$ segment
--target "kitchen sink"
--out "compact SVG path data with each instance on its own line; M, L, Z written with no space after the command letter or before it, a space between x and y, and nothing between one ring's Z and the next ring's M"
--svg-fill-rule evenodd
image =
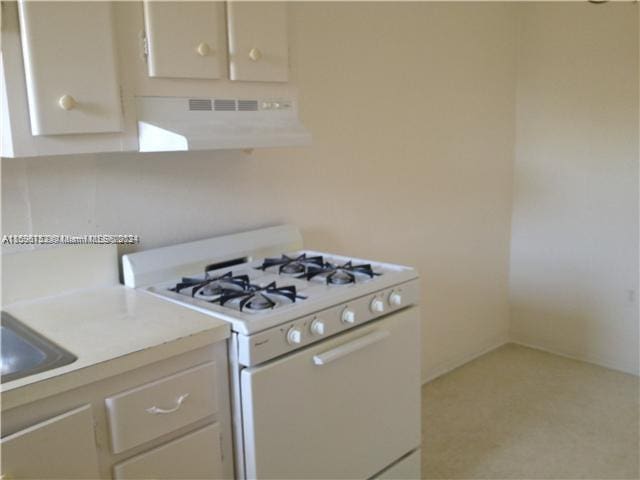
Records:
M2 311L0 325L1 383L7 382L69 364L75 361L77 357L28 327L6 312Z

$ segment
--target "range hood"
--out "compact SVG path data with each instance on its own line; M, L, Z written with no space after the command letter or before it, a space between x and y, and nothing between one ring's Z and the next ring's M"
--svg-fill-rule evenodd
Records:
M294 98L224 98L154 97L136 97L139 144L139 151L146 152L235 149L308 145L311 141L311 136L298 119L297 104Z

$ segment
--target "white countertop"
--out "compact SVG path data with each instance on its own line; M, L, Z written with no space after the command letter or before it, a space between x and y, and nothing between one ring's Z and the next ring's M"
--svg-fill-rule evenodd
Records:
M225 322L156 297L146 292L121 286L113 286L71 292L61 295L7 305L2 309L20 321L78 357L76 361L68 365L8 382L0 385L2 410L8 409L137 368L176 355L226 339L229 335L229 325Z

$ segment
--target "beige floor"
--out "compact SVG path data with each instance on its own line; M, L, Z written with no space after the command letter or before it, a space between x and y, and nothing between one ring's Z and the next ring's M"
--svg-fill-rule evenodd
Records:
M510 479L537 478L554 479L587 478L597 479L639 478L639 382L637 377L517 345L506 345L475 360L423 386L423 478Z

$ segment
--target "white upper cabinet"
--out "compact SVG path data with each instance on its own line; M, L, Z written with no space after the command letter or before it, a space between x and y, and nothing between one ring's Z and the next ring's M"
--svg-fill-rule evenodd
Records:
M230 73L230 80L247 81L288 82L288 53L286 4L282 2L254 2L234 1L227 4L228 42Z
M222 1L136 0L128 2L104 1L51 1L20 0L2 2L0 73L0 154L3 158L141 150L139 97L244 99L262 100L255 114L236 117L242 128L227 122L233 117L207 116L216 123L209 126L220 141L206 143L205 149L307 144L310 138L297 116L297 89L289 81L287 3L280 1ZM163 133L161 145L174 145L171 135ZM179 107L170 113L183 115ZM276 133L270 131L270 125L279 127Z
M219 79L225 72L224 15L224 6L223 2L207 1L169 2L153 0L144 0L144 8L149 77L208 79Z
M110 2L39 2L22 0L19 4L21 35L31 132L35 136L64 134L117 132L122 130L122 114L116 63L115 45L112 26L112 7Z

